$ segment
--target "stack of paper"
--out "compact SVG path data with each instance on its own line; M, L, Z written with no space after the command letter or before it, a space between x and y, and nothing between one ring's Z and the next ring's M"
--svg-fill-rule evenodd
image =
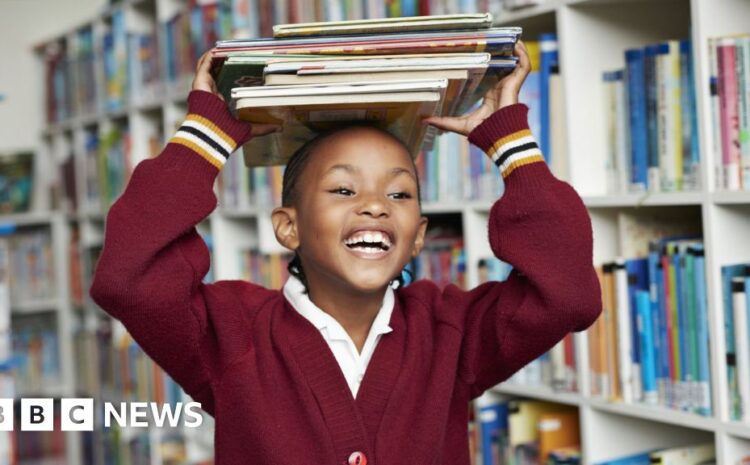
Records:
M422 118L435 115L452 116L463 114L492 86L514 68L516 63L512 50L521 33L521 28L491 28L491 14L473 14L276 25L273 38L219 41L213 53L212 70L220 91L240 119L255 123L274 123L283 125L283 131L252 140L243 148L247 166L283 165L296 149L319 133L344 122L365 120L384 128L403 141L414 156L431 147L436 129L420 124Z

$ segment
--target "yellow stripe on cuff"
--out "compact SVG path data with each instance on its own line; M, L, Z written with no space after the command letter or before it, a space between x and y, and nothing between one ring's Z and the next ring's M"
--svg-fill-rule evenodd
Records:
M196 114L189 114L185 119L195 121L204 125L213 131L218 136L234 149L237 147L237 143L214 123L206 118Z
M540 162L544 163L545 161L542 155L535 155L534 156L523 158L516 161L510 164L502 173L503 178L505 178L513 171L518 167L533 163Z
M173 137L170 142L182 145L192 150L197 153L206 160L218 169L221 170L223 166L223 164L217 160L211 155L202 148L193 142L183 138L177 137Z
M498 152L504 144L508 143L521 138L532 135L530 129L525 129L520 131L515 132L500 139L493 144L487 152L491 156L496 152Z

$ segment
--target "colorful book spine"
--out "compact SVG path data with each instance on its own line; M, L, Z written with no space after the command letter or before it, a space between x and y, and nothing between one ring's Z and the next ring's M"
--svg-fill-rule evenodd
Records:
M541 119L539 139L539 145L545 160L549 163L553 154L551 153L550 108L550 77L552 70L558 63L558 51L557 38L556 34L547 33L539 36L540 58L540 77L539 81L540 89L539 93L540 97L540 115Z
M645 54L643 49L633 49L625 51L626 69L626 77L628 97L631 154L631 176L630 181L631 189L638 191L645 191L648 185L649 147L649 132L647 124L647 99L645 69Z
M723 187L730 190L736 190L740 188L740 166L741 162L739 134L738 95L736 43L733 38L723 38L718 41L717 48L717 58L719 101L720 109L719 113L721 128L721 142L723 174Z

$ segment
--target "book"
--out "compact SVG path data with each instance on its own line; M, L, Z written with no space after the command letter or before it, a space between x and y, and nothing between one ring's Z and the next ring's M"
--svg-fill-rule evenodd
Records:
M242 148L247 166L283 165L296 149L319 134L345 122L364 121L382 127L404 142L415 159L419 151L431 151L438 129L432 126L421 127L421 119L428 116L452 116L464 113L491 88L515 67L517 59L510 54L521 33L521 28L492 28L489 14L357 21L335 21L310 24L278 24L274 38L219 40L212 52L211 70L225 99L229 101L238 118L254 123L273 123L282 125L282 132L252 140ZM460 28L457 19L472 21L473 27ZM399 26L408 22L407 29Z
M386 83L342 83L335 86L279 86L255 88L244 88L254 92L242 93L235 88L236 109L239 119L255 123L274 123L283 125L284 130L265 137L254 138L243 147L246 164L250 166L265 166L283 164L301 146L320 132L339 126L343 122L364 120L387 130L405 143L414 158L418 154L427 128L420 124L421 118L439 114L447 85L447 79L432 80L405 80ZM279 95L267 97L262 95L264 90ZM318 91L326 94L316 95Z
M288 37L301 37L314 35L323 36L345 33L353 34L374 33L382 33L398 31L414 31L428 29L443 29L447 30L456 29L486 28L492 26L492 16L489 12L481 14L460 14L440 16L408 16L393 18L382 18L340 21L304 23L277 25L273 26L273 36L277 38Z
M0 214L5 214L23 212L28 211L31 207L34 177L34 155L30 152L20 152L18 153L4 154L0 155Z

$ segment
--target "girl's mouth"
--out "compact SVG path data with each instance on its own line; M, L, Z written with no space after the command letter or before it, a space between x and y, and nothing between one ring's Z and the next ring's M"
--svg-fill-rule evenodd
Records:
M392 241L388 234L381 231L373 230L360 230L351 235L350 237L344 240L344 245L355 255L361 258L370 259L377 259L387 255L392 247Z

